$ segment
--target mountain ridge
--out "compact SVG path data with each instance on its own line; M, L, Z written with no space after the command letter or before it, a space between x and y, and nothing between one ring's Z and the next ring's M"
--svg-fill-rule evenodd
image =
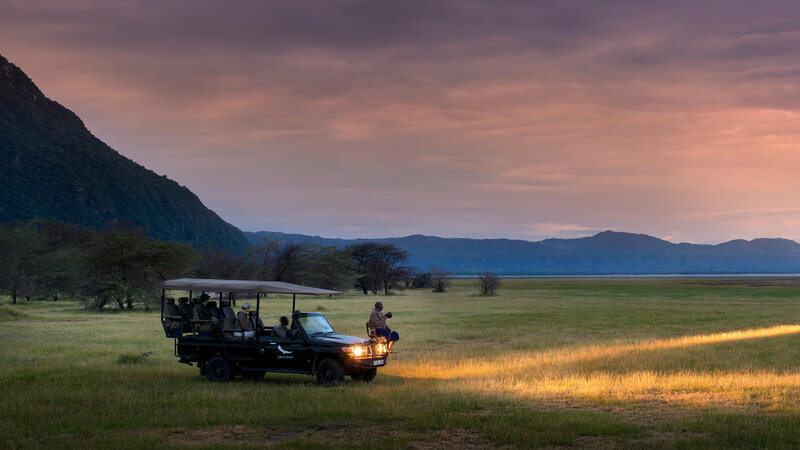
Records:
M422 270L439 267L461 274L471 274L486 270L507 275L568 275L669 274L760 273L800 273L800 244L791 240L779 238L761 238L750 240L733 240L714 245L708 244L674 243L645 234L605 231L592 236L572 239L553 238L542 240L445 238L433 236L417 235L396 238L354 239L327 238L297 234L261 231L244 233L253 244L263 237L290 243L309 243L318 245L342 247L368 242L393 244L410 253L408 264Z
M151 236L166 240L187 242L199 247L215 245L237 252L243 251L249 244L239 229L221 219L217 214L205 207L194 193L163 175L159 175L122 155L94 136L77 115L62 105L48 98L21 69L0 55L0 125L0 176L4 181L4 188L0 192L0 222L13 222L37 219L62 221L100 228L112 223L122 223L141 227Z

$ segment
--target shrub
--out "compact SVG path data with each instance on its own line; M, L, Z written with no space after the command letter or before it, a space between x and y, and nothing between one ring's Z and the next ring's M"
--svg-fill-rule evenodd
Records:
M140 364L146 362L148 356L154 353L150 350L149 352L139 353L124 353L119 355L117 362L120 364Z
M490 272L484 270L479 276L476 285L482 295L486 295L488 296L495 295L496 290L501 286L501 279L497 276Z

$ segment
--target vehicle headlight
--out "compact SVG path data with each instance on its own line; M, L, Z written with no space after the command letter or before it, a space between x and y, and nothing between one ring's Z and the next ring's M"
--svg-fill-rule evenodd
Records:
M354 348L353 346L353 355L357 357L362 356L363 352L363 348L359 346L355 346Z

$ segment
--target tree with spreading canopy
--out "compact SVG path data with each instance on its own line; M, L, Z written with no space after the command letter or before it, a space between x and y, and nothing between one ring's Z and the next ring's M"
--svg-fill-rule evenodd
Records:
M147 307L157 299L160 283L166 279L179 277L186 274L196 266L197 260L196 250L187 244L162 241L147 237L140 229L125 227L112 227L105 230L90 244L86 261L85 284L83 288L84 301L90 308L101 309L109 303L123 309L133 309L135 303L142 303Z
M365 296L370 292L376 295L380 288L387 294L403 280L411 269L400 265L408 259L408 253L391 244L365 243L352 246L348 248L353 260L357 276L355 285Z

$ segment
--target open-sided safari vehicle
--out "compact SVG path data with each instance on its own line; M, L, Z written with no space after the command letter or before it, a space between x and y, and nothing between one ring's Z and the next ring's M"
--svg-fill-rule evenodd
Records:
M174 338L175 355L180 363L191 365L196 364L210 381L225 382L238 375L249 378L261 378L267 372L298 373L316 376L321 385L334 385L341 383L346 375L357 381L372 381L377 373L377 368L385 365L388 355L386 346L378 341L337 334L320 312L302 312L295 310L296 295L335 295L339 292L280 282L183 278L165 281L162 290L162 324L167 337ZM292 294L291 337L278 337L273 327L258 328L261 297L268 293ZM255 299L255 310L249 319L256 329L254 337L244 338L245 334L236 328L236 314L232 306L237 295ZM203 292L214 297L206 307L217 320L201 320L198 315ZM186 291L188 296L179 298L177 305L173 297L166 297L167 291ZM276 317L263 322L278 321Z

